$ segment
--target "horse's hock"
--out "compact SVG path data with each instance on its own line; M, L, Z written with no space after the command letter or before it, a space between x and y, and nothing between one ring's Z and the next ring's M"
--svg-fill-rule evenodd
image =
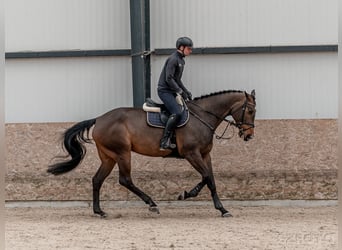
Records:
M237 136L237 130L232 140L214 140L214 147L211 154L218 193L221 199L245 200L276 199L337 199L337 120L256 120L255 139L245 142ZM6 200L92 200L92 188L91 179L99 167L99 159L94 145L87 145L88 152L82 164L72 172L57 177L48 174L46 170L56 153L65 154L60 149L60 138L65 129L72 125L68 123L57 123L41 124L6 124L7 161L6 188ZM198 183L202 178L185 160L165 158L154 158L133 154L132 161L132 174L135 184L156 200L175 200L181 191L188 190ZM101 191L101 200L136 200L140 199L118 184L117 165L105 182ZM211 200L208 188L204 188L200 195L192 200ZM224 123L217 130L218 134L224 130Z

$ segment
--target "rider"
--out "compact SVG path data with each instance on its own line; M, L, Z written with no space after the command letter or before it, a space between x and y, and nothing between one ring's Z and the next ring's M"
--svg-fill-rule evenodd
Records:
M181 107L177 104L175 96L180 93L184 100L192 100L192 94L187 89L182 82L181 79L185 63L184 57L190 55L192 52L193 43L191 39L187 37L179 37L176 42L176 50L166 61L163 68L159 79L158 86L158 95L165 105L167 109L171 114L166 124L163 136L160 142L160 150L170 149L174 149L177 145L171 143L171 139L172 133L181 118Z

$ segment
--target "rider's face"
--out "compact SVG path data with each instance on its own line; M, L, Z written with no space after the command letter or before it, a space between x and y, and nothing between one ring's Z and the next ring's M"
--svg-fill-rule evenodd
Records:
M192 48L191 47L187 47L187 45L184 49L183 54L184 52L184 56L187 56L191 54L192 52Z

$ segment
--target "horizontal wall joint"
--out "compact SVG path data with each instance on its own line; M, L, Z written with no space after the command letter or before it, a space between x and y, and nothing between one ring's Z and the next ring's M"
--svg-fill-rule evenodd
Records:
M261 46L239 47L202 47L193 49L193 54L205 55L220 54L238 54L261 53L292 53L315 52L338 52L338 45L291 45L289 46ZM37 58L47 58L70 57L78 57L121 56L133 56L131 53L131 49L117 49L115 50L87 50L43 51L34 51L12 52L8 52L4 55L6 59L14 59ZM174 48L157 48L153 51L151 51L152 54L157 55L167 55L171 54L174 50Z

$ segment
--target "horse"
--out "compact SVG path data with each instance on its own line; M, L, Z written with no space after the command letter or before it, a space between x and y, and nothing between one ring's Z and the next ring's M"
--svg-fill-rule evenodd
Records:
M131 176L131 152L153 157L168 157L176 153L171 150L160 150L159 145L163 129L150 127L146 121L146 113L142 108L122 107L112 110L98 117L80 122L67 129L63 135L63 146L71 159L65 159L54 164L48 166L47 172L55 175L59 175L71 171L79 165L86 153L85 144L95 142L99 157L101 161L101 165L92 179L93 193L93 212L103 217L108 215L100 208L100 188L117 163L119 170L119 183L139 197L149 206L149 210L159 214L159 208L153 200L133 183ZM252 139L254 135L254 121L256 112L255 89L249 95L246 91L232 90L225 90L194 98L186 102L190 115L188 123L184 126L175 130L176 148L177 157L185 158L201 176L201 181L192 189L188 192L184 190L177 199L182 200L197 196L205 185L209 188L215 208L220 211L223 218L232 216L230 212L224 208L217 194L210 153L213 147L213 138L216 129L227 116L233 117L232 124L237 127L241 138L246 141ZM92 127L92 139L88 138Z

